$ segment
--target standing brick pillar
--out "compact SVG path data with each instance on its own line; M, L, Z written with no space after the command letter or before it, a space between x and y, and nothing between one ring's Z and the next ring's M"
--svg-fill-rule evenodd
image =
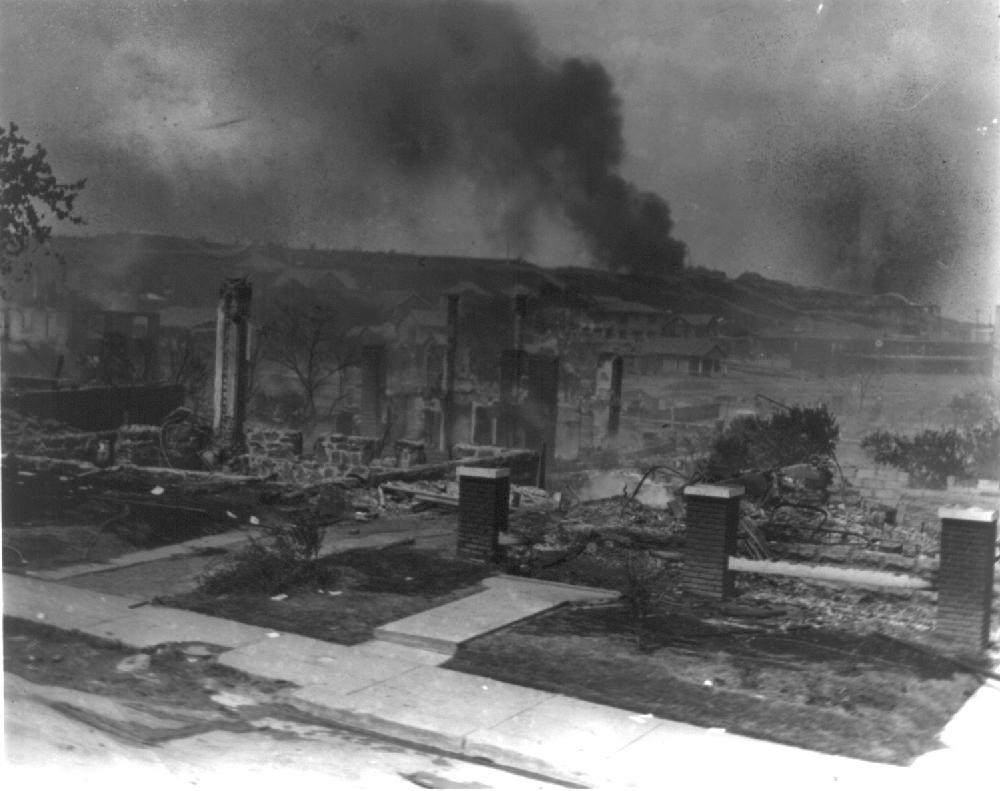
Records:
M457 545L457 557L480 562L491 562L496 558L499 547L499 531L506 531L508 524L510 481L510 469L459 467L457 473L459 484L459 511Z
M729 558L736 548L740 509L740 499L744 492L742 487L732 486L694 485L684 488L686 512L686 552L683 575L683 586L689 592L717 599L725 599L734 593L733 575L728 568Z
M982 650L989 642L998 512L975 508L939 508L942 525L938 585L937 630L938 635L964 647Z

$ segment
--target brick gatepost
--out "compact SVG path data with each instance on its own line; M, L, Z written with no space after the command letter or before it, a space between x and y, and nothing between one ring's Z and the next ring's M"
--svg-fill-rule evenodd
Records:
M982 650L989 643L991 610L993 593L998 511L978 508L945 507L938 510L942 526L941 533L940 563L938 580L937 635L967 648Z
M692 485L684 488L686 515L686 550L682 581L683 587L689 592L716 599L725 599L734 593L733 573L728 568L729 557L735 552L740 512L740 499L744 492L743 486Z
M457 557L480 562L491 562L496 559L499 549L499 531L507 531L509 512L510 468L483 468L461 467L456 471L459 482L459 511L457 545Z

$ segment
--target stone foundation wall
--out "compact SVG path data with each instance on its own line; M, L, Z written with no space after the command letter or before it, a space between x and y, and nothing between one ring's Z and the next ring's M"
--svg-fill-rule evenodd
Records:
M167 466L161 446L161 429L157 426L130 425L120 428L116 433L114 452L114 460L116 464L130 464L136 466Z
M313 457L303 457L303 432L267 427L251 427L246 431L247 453L231 463L235 472L255 477L275 476L280 480L306 486L355 474L382 481L430 479L449 475L457 465L484 467L510 467L512 482L534 485L538 462L538 452L488 446L456 445L456 460L443 464L428 465L424 443L416 440L397 440L393 446L393 456L375 457L377 438L337 434L321 437L315 442ZM117 431L50 434L36 433L3 437L3 452L16 455L104 464L115 463L146 467L168 466L162 452L160 426L125 426ZM170 447L172 466L178 467L178 453L196 461L200 447L177 447L176 443Z
M314 457L317 462L332 464L342 467L366 467L372 464L379 441L375 437L352 436L340 434L334 434L318 438L314 445Z
M364 473L364 468L342 469L337 465L320 462L310 459L271 458L264 456L248 456L244 457L235 465L241 473L258 477L276 476L279 481L293 483L303 486L308 486L343 477L348 472Z
M165 466L161 445L160 426L129 425L113 431L47 434L41 433L4 438L3 447L4 452L27 456L65 460L84 461L100 465L127 464L138 466Z
M376 438L335 434L319 437L314 443L312 457L303 455L303 432L272 428L254 428L247 431L247 454L235 464L243 472L249 475L264 477L275 475L279 480L306 486L343 477L350 474L365 475L369 466L383 468L396 466L397 458L378 459L374 456L378 442Z
M99 464L98 453L102 439L112 454L117 432L107 432L92 432L45 434L40 433L21 436L3 436L3 453L66 460L86 461Z
M303 449L303 437L302 432L268 427L251 427L246 430L246 441L248 453L252 456L264 457L274 460L297 460L301 458Z

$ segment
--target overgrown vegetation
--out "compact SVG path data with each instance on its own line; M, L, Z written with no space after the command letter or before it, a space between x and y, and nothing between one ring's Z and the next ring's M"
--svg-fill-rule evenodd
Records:
M310 512L290 526L271 526L264 528L264 536L261 540L253 539L224 563L209 570L200 581L199 592L211 595L238 593L276 595L299 585L322 586L334 583L335 569L317 563L325 534L325 526L329 521L329 517Z
M306 637L349 645L372 640L374 628L457 600L481 590L480 582L497 571L494 567L439 556L435 550L416 549L403 540L394 545L359 548L320 557L313 565L315 584L293 584L286 588L287 597L240 591L221 595L208 594L204 590L176 595L163 600L165 604L217 617Z
M823 405L819 407L791 406L767 416L745 416L734 419L713 441L711 454L703 465L702 474L710 480L721 480L733 477L742 471L754 469L761 470L777 468L830 456L834 453L839 436L839 428L833 414Z
M880 429L867 435L861 440L861 447L878 463L910 473L913 482L927 488L944 488L950 475L958 479L1000 479L1000 422L990 418L985 423L959 429L925 430L910 437Z
M660 583L664 572L663 566L650 556L648 552L632 550L628 555L625 565L625 575L622 599L636 623L641 626L649 615L657 601Z

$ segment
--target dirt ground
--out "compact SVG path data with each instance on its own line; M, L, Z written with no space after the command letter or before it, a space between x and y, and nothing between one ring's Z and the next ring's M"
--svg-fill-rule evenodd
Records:
M3 540L5 568L25 571L54 569L76 564L105 562L134 552L148 550L233 530L242 524L267 524L282 517L276 508L261 503L260 493L251 487L230 486L222 487L198 486L166 480L161 484L149 476L106 473L73 477L52 472L31 472L5 462L3 469Z
M247 719L260 717L258 706L280 708L283 714L298 716L292 710L273 702L273 695L292 685L253 678L217 664L214 658L227 648L202 644L172 644L140 653L88 636L56 629L42 624L4 618L3 636L5 672L13 673L33 683L67 688L114 698L165 721L130 722L126 731L111 718L90 723L132 742L151 744L208 730L225 729L239 731L253 730ZM224 695L233 695L258 704L247 708L223 706ZM123 669L121 663L128 658L144 657L131 670Z

